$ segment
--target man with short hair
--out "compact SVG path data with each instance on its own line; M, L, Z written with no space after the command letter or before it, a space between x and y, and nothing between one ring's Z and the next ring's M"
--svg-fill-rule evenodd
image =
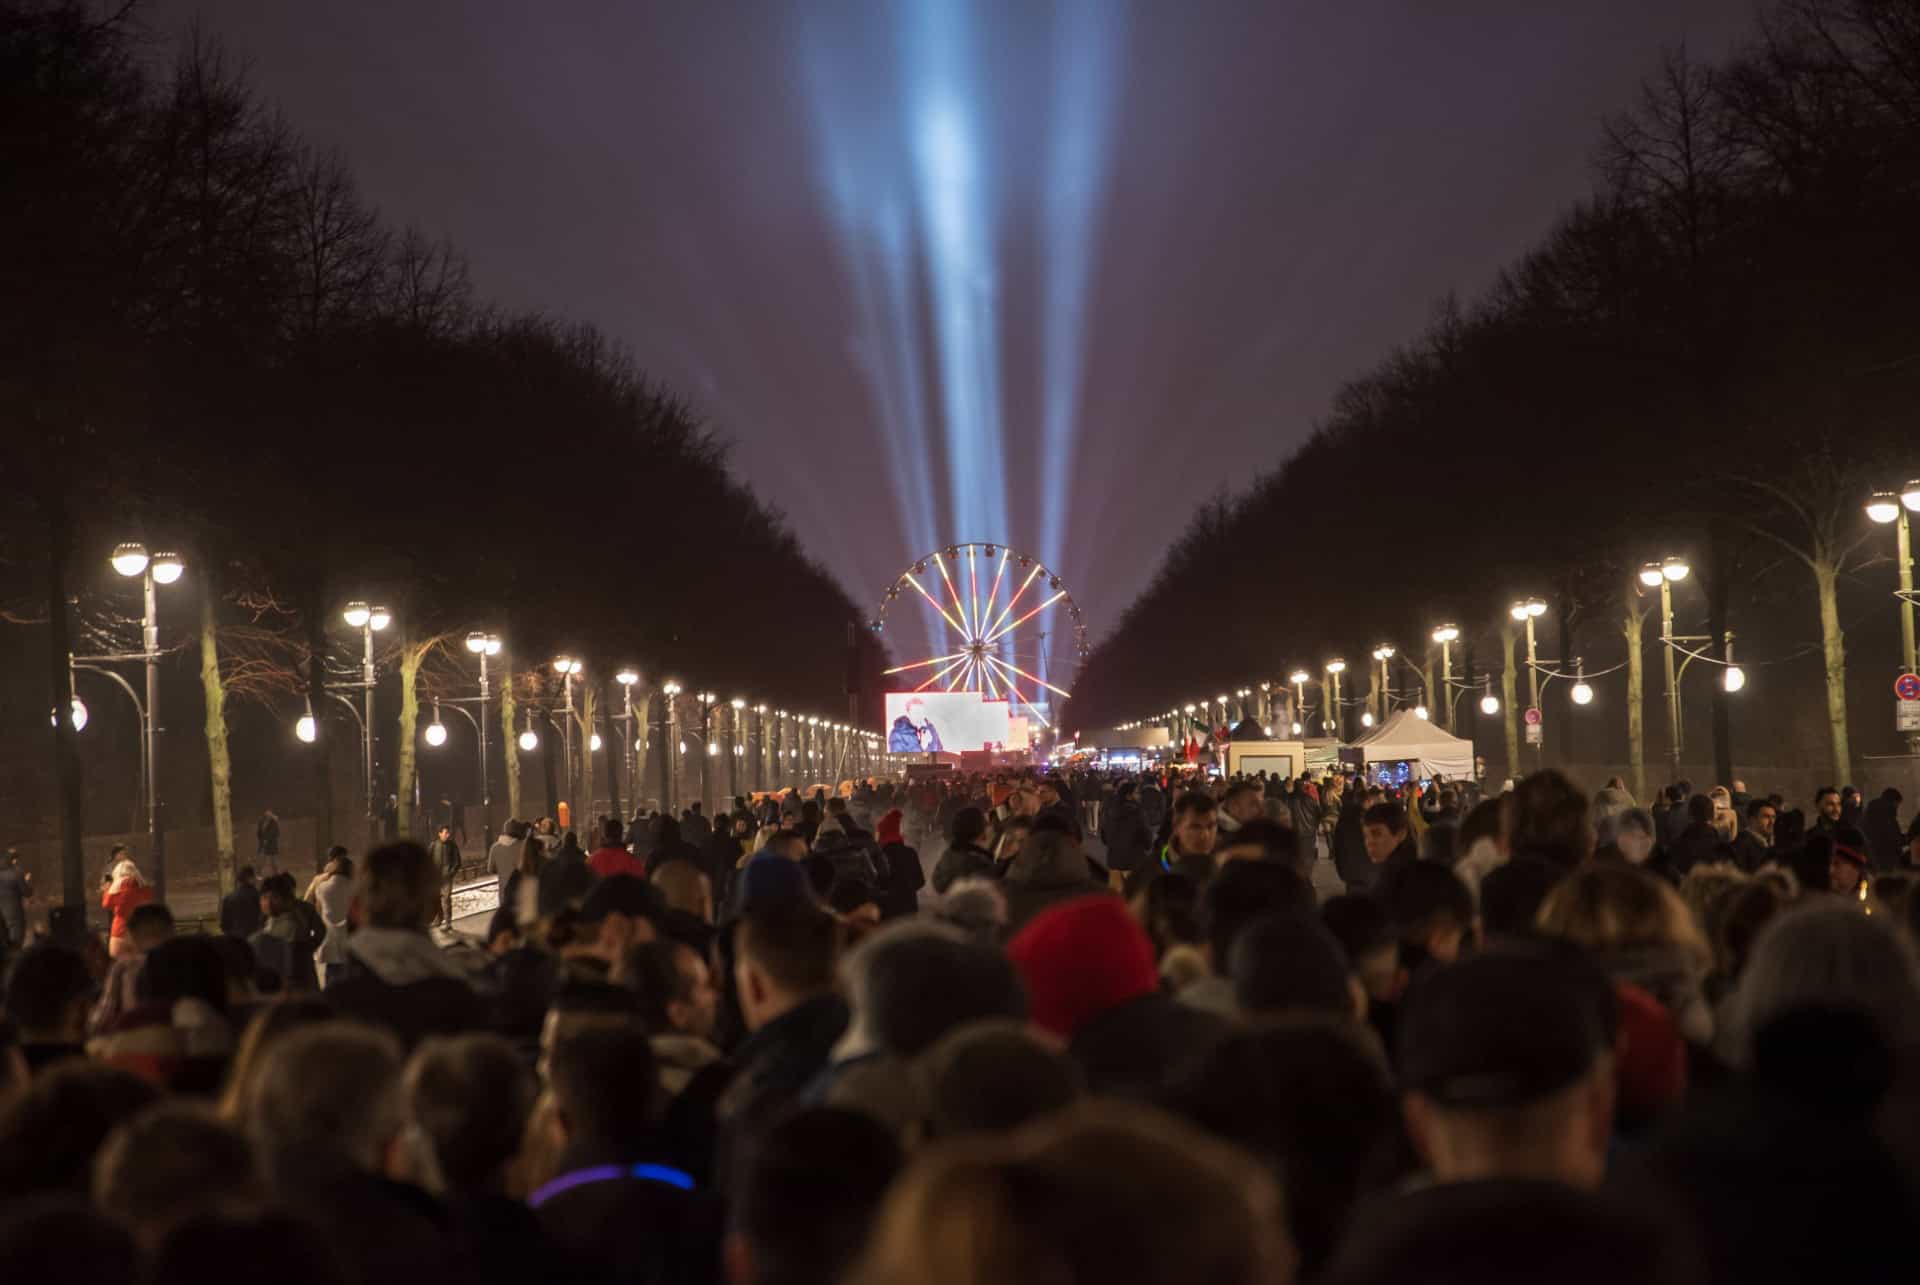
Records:
M741 915L734 939L734 980L747 1038L733 1054L733 1076L715 1105L721 1141L716 1151L716 1173L724 1179L737 1159L737 1147L799 1098L803 1090L828 1063L833 1048L847 1028L850 1012L834 988L842 933L834 917L809 904L781 902Z
M1239 1016L1228 968L1234 939L1254 920L1266 914L1314 912L1315 893L1288 861L1233 861L1223 865L1201 891L1200 918L1205 937L1204 948L1211 971L1209 975L1184 987L1176 996L1181 1003L1230 1018Z
M711 1041L718 1017L719 993L705 959L685 942L664 938L631 947L623 956L614 973L614 981L636 991L646 1026L650 1033L659 1082L667 1098L677 1097L697 1073L720 1059L721 1054Z
M1398 801L1383 799L1365 808L1361 816L1362 841L1372 873L1369 886L1377 893L1390 896L1393 885L1417 859L1417 848L1411 835L1406 809Z
M1174 801L1172 824L1169 838L1160 855L1160 866L1163 871L1179 871L1201 884L1211 875L1214 867L1213 853L1218 835L1218 808L1214 800L1204 791L1195 789L1184 792Z
M1840 825L1843 807L1841 792L1836 787L1828 785L1817 789L1814 798L1815 817L1812 832L1829 834Z
M1777 818L1777 810L1766 798L1755 798L1746 803L1746 825L1732 843L1734 858L1743 870L1752 873L1772 859L1774 848L1774 829Z
M329 983L326 994L337 1012L393 1031L408 1048L430 1035L461 1033L483 1027L486 1013L471 984L468 972L428 934L439 910L440 875L424 846L405 841L373 849L362 864L358 901L365 922L348 938L345 975Z
M256 874L254 866L246 865L236 871L234 888L222 898L219 916L221 933L245 940L260 929L263 919L260 902L261 894L255 882Z
M935 866L931 881L935 893L944 894L957 880L978 875L993 875L995 866L994 855L985 847L988 825L986 813L977 807L964 807L955 812L952 820L947 848Z
M1266 816L1264 791L1257 781L1242 779L1228 785L1218 807L1217 826L1222 835L1230 837L1246 825Z
M84 958L75 950L50 942L43 942L18 953L6 978L5 1013L16 1029L20 1050L31 1075L64 1059L84 1057L88 1015L92 1000L92 982Z
M1610 997L1604 976L1571 953L1502 951L1469 958L1429 973L1411 991L1401 1018L1398 1068L1408 1135L1434 1179L1441 1183L1494 1179L1546 1180L1592 1189L1602 1182L1615 1112Z
M593 874L602 880L617 875L631 876L645 880L646 869L623 844L624 830L621 821L615 817L606 817L600 824L600 845L587 859L586 864Z
M1429 961L1445 964L1457 961L1464 941L1472 928L1474 913L1472 895L1453 870L1436 862L1411 862L1380 896L1400 945L1400 961L1411 974Z
M709 1281L718 1278L722 1220L720 1203L675 1162L656 1124L653 1094L639 1087L654 1082L653 1056L646 1031L638 1022L588 1026L560 1039L552 1052L547 1080L553 1101L554 1142L559 1146L558 1174L526 1197L549 1235L584 1262L588 1279L627 1282Z
M498 880L499 888L503 891L520 864L523 847L531 832L531 827L523 820L514 819L508 821L489 849L487 855L488 870Z
M565 951L569 958L591 957L610 969L631 946L655 940L665 904L658 890L644 880L629 874L617 874L599 881L587 895L578 913L579 936Z
M150 902L134 908L127 917L126 949L113 962L88 1022L88 1033L96 1035L108 1030L119 1017L139 1004L139 979L147 953L174 936L175 922L172 913L164 903Z
M459 870L462 859L458 844L454 841L450 824L443 823L437 827L435 840L429 846L429 851L442 875L443 901L440 923L449 930L452 925L452 901L454 880Z

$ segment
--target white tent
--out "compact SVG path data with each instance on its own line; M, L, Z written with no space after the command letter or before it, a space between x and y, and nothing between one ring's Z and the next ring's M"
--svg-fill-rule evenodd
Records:
M1386 721L1353 743L1363 753L1365 764L1407 762L1415 765L1416 774L1423 778L1441 776L1455 780L1470 778L1473 772L1474 751L1472 742L1452 735L1428 720L1419 718L1412 711L1403 709L1390 715Z

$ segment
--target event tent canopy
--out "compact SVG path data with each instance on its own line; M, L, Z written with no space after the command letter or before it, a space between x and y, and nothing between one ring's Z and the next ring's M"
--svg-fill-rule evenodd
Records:
M1455 736L1404 708L1390 715L1387 720L1351 744L1363 754L1365 763L1407 762L1417 764L1417 774L1422 777L1444 776L1450 779L1467 779L1473 775L1474 751L1472 742Z

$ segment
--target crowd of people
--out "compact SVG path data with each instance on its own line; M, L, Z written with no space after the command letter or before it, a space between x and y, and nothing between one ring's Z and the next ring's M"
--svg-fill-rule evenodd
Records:
M1551 770L1483 796L1476 783L1433 781L1401 791L1347 776L1225 779L1087 770L890 781L598 822L586 844L548 819L510 822L483 853L500 895L483 935L455 930L448 888L462 864L450 834L329 855L303 890L287 870L243 871L208 932L180 926L121 851L100 887L108 934L75 942L34 935L22 880L0 878L0 916L11 941L0 1022L0 1280L579 1281L886 1285L1020 1283L1886 1280L1903 1271L1920 1154L1919 819L1902 828L1899 793L1818 792L1809 818L1781 797L1677 782L1643 810L1617 779L1591 795Z

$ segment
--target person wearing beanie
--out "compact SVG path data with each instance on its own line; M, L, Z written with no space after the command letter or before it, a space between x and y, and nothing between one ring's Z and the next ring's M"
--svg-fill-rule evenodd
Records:
M1067 1041L1069 1054L1080 1064L1092 1092L1142 1096L1153 1094L1190 1058L1202 1052L1232 1028L1219 1016L1178 1003L1160 991L1153 944L1119 898L1097 893L1044 909L1013 937L1006 949L1027 987L1032 1023Z
M885 813L878 822L876 836L880 854L880 904L883 917L892 918L913 915L918 908L919 891L926 884L926 877L918 852L905 842L903 833L904 813L896 807Z

